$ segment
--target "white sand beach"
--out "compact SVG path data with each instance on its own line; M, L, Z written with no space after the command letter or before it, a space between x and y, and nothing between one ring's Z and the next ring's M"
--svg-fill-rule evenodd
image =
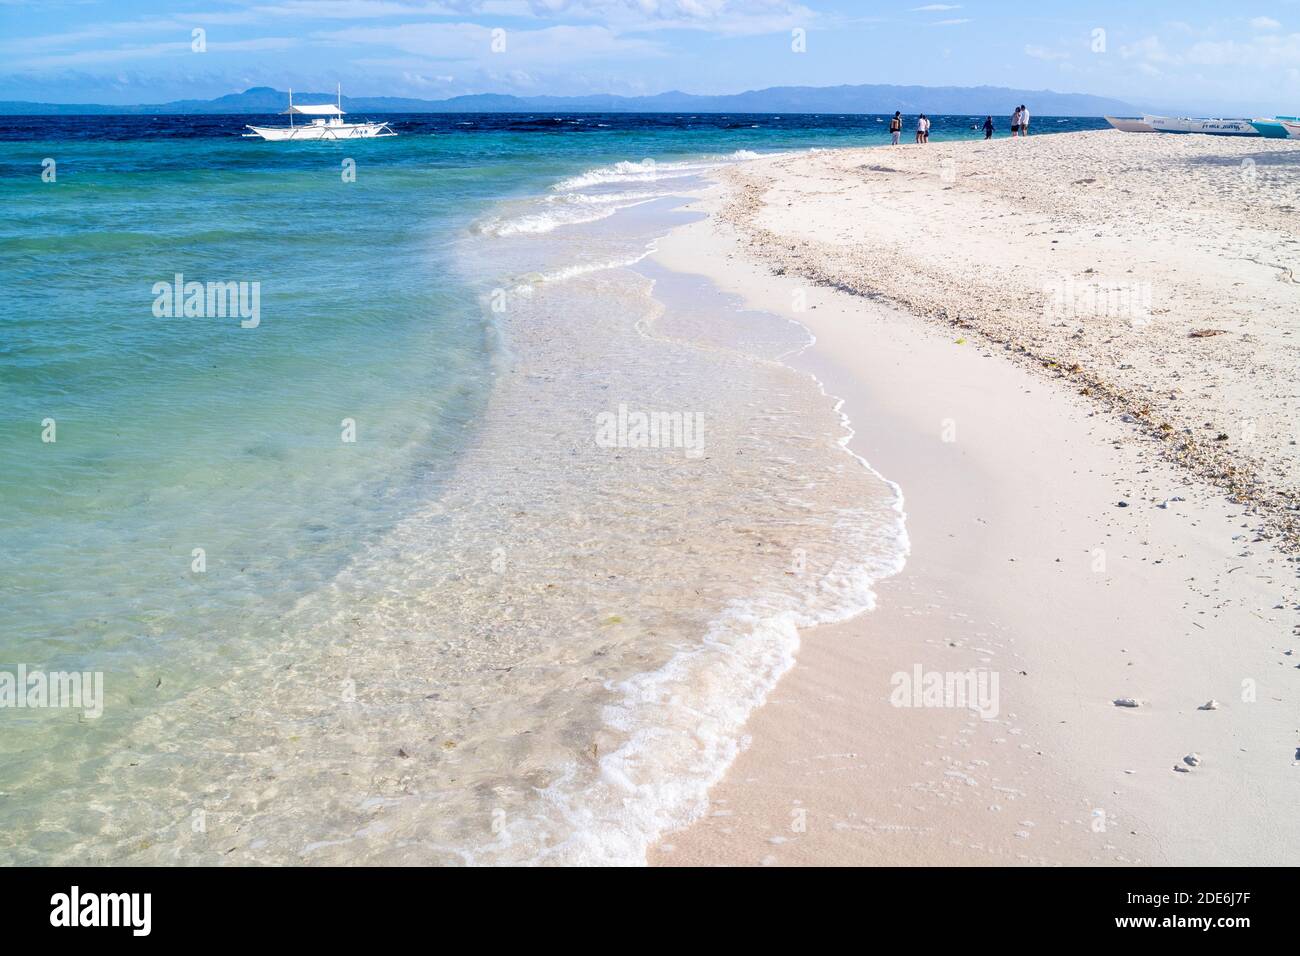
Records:
M905 571L878 586L878 608L846 623L804 631L797 663L747 725L748 745L713 792L706 816L661 840L650 860L662 865L753 864L1296 864L1300 821L1292 811L1300 769L1296 430L1299 405L1295 213L1300 207L1300 152L1293 143L1092 132L1004 141L821 151L766 158L721 171L692 207L709 214L659 243L658 260L805 325L818 341L793 361L840 399L855 432L850 447L903 489L911 551ZM996 708L894 706L895 674L993 674Z

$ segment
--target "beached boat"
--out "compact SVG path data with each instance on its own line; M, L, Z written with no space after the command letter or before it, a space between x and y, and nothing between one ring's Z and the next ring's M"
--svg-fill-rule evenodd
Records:
M1288 133L1281 118L1255 118L1250 121L1252 125L1264 138L1288 138Z
M1276 117L1271 121L1280 125L1288 138L1295 139L1300 139L1300 117L1286 116L1288 117Z
M348 123L343 120L344 112L341 108L341 83L337 90L338 105L330 104L293 105L293 90L289 90L289 107L282 115L290 116L290 126L284 127L245 126L251 132L243 134L245 138L259 138L270 141L301 140L334 140L383 137L396 135L387 124L374 122ZM310 117L311 122L305 125L294 125L294 116Z
M1143 116L1143 121L1157 132L1170 133L1257 137L1261 135L1248 119L1228 119L1216 118L1212 119L1177 117Z
M1126 132L1154 132L1154 128L1140 118L1134 117L1118 117L1106 116L1104 117L1111 126L1118 130Z

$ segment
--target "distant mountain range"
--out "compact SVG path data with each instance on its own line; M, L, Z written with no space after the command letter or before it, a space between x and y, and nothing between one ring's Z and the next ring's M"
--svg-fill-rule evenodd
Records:
M990 87L933 87L877 85L845 85L832 87L776 87L720 96L698 95L674 91L650 96L628 97L609 94L570 97L481 94L434 100L393 97L344 97L344 110L359 113L484 113L488 112L553 113L600 112L886 114L899 109L905 113L1009 115L1018 104L1027 104L1035 115L1070 116L1132 115L1136 108L1122 101L1089 95ZM167 103L121 106L0 101L0 115L149 114L266 114L286 109L289 94L269 87L257 87L209 100L180 100ZM328 93L295 93L295 103L334 103L335 95Z

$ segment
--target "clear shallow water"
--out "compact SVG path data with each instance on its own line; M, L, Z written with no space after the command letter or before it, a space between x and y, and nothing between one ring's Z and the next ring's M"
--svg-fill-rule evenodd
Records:
M799 329L657 272L643 258L652 240L681 219L672 197L739 148L801 148L884 138L862 123L684 122L630 117L448 117L398 123L400 138L355 144L265 144L229 137L230 118L62 118L56 140L33 140L26 119L2 128L0 267L10 306L0 318L0 589L0 665L105 671L108 703L97 721L56 710L0 711L0 838L15 861L635 861L652 835L689 815L730 758L745 715L792 659L797 627L868 607L871 583L901 560L898 493L839 447L845 433L828 398L776 359L807 340ZM192 279L260 282L261 324L245 330L234 318L155 318L152 285L179 272ZM602 447L596 422L621 408L692 416L704 429L699 456L678 448ZM57 160L57 182L40 181L42 158ZM43 419L57 422L57 442L41 442ZM207 571L193 572L193 548L204 548ZM343 419L355 421L357 441L341 441ZM345 159L356 160L356 182L339 176Z

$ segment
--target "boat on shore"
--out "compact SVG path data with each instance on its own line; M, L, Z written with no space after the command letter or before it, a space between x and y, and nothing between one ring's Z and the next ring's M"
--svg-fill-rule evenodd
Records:
M1135 117L1118 117L1106 116L1104 117L1111 126L1120 131L1127 132L1155 132L1154 128L1141 118Z
M290 116L290 125L286 127L245 126L250 132L242 134L246 138L259 138L269 141L299 140L304 141L387 137L398 135L385 123L375 122L349 123L342 120L345 113L341 108L341 83L337 91L337 104L325 104L293 105L293 90L289 90L289 108L281 114ZM307 125L294 125L295 116L311 118Z
M1300 118L1278 118L1278 120L1286 131L1290 139L1300 139Z
M1252 118L1251 123L1264 138L1276 138L1283 139L1288 138L1288 132L1282 120L1295 120L1295 117L1282 117L1264 118Z
M1208 135L1257 137L1262 134L1252 125L1251 120L1239 119L1144 116L1142 120L1156 132L1188 134L1198 133Z

